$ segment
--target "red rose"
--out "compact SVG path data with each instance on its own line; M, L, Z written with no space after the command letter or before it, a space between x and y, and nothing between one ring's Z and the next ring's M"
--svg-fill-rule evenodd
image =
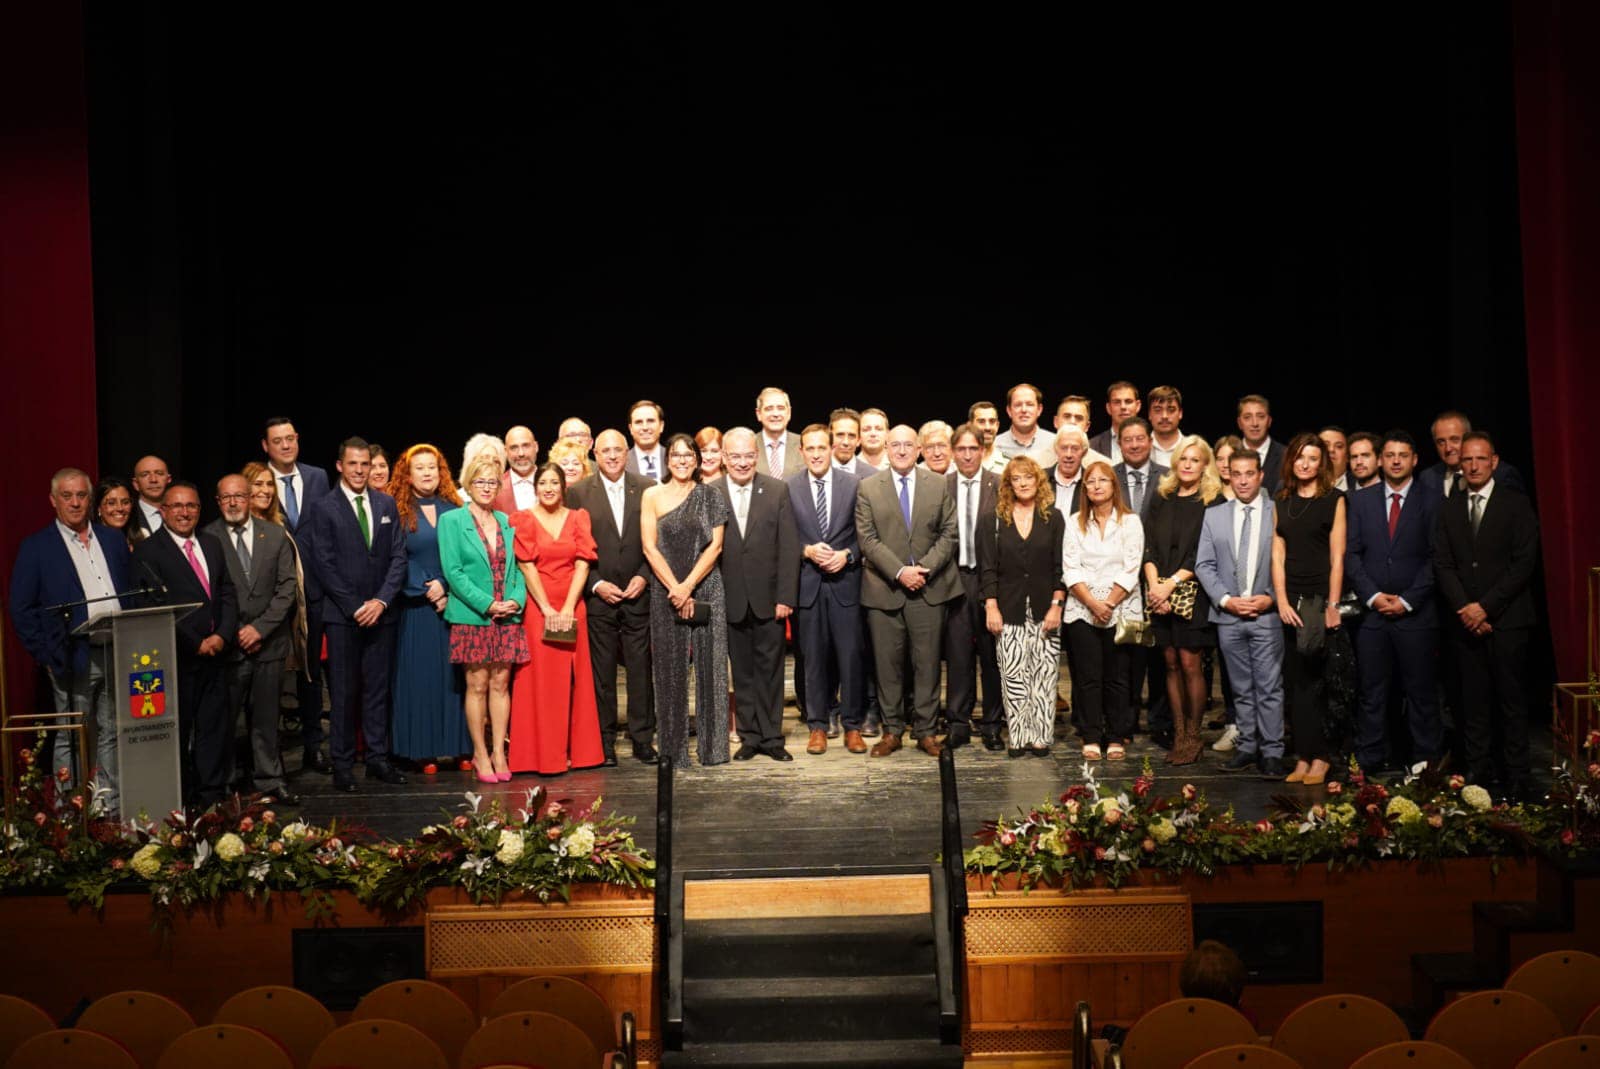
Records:
M1257 822L1254 827L1257 832L1265 834L1273 831L1273 824L1268 820L1263 819Z
M1096 846L1094 854L1096 862L1105 860L1107 853L1106 849L1101 846Z
M1192 783L1183 785L1182 792L1182 796L1185 801L1193 801L1197 796L1197 788Z
M247 833L253 830L254 826L254 822L252 818L245 816L239 821L239 831L242 833Z
M77 809L82 810L85 806L85 797L81 794L73 794L71 797L71 804Z
M464 815L458 815L452 820L452 825L455 829L464 830L470 826L470 820L468 816Z
M1600 729L1592 729L1588 734L1585 745L1585 747L1592 750L1600 747Z
M111 863L111 867L113 871L121 871L125 866L125 861L121 858L114 858Z
M1147 795L1153 786L1153 779L1142 775L1135 780L1134 787L1134 792L1137 797L1143 797Z
M1571 846L1574 842L1576 837L1572 829L1568 828L1561 831L1560 840L1563 846Z
M68 783L72 778L72 774L71 769L67 766L63 766L57 769L56 776L57 780L62 783Z
M546 830L547 839L553 842L559 840L562 836L562 828L553 826Z
M26 767L32 764L34 755L32 750L24 748L19 752L19 756L22 762Z

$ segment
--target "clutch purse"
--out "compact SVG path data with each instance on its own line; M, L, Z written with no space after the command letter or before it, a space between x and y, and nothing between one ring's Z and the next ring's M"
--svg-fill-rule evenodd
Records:
M695 627L709 625L711 618L711 606L709 602L699 599L695 599L691 616L686 618L674 612L674 619L678 624Z
M1114 644L1127 646L1154 647L1155 643L1154 633L1147 619L1143 616L1133 617L1126 613L1118 611L1115 623Z
M1174 614L1186 620L1192 620L1198 591L1198 581L1191 577L1176 583L1168 599ZM1170 577L1160 577L1159 582L1167 582Z
M566 644L575 644L577 640L577 630L575 617L572 626L563 630L557 630L551 627L550 619L546 617L543 634L543 640L547 642Z

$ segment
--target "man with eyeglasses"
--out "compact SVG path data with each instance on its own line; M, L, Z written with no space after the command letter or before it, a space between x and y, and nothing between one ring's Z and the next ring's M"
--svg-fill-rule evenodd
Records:
M295 806L300 799L287 789L279 746L280 687L284 661L290 650L297 597L297 583L294 550L284 529L275 524L256 521L250 511L248 482L240 475L227 475L218 482L215 496L222 515L203 529L224 545L225 564L237 597L239 626L227 655L226 721L229 739L227 783L234 783L235 747L231 744L234 726L242 713L247 715L251 755L249 790L272 794L279 802Z
M152 596L158 603L176 605L196 603L200 606L176 619L179 713L178 717L184 803L203 807L218 803L226 796L232 738L226 713L226 650L238 631L236 594L226 566L221 542L209 533L197 531L200 509L199 491L191 482L177 481L169 485L163 498L163 529L137 545L132 554L138 573L159 577L164 590Z
M322 749L325 732L322 724L323 688L321 657L324 636L322 592L312 567L308 531L301 531L301 520L311 505L331 492L327 473L319 467L298 462L302 444L294 422L284 415L265 420L261 445L274 478L287 529L294 534L299 545L305 583L306 633L302 662L306 669L297 675L297 702L300 716L303 751L302 769L327 774L333 769Z

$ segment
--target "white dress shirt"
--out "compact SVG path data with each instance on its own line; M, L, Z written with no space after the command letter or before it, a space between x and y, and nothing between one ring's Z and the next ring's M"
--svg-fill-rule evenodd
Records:
M607 494L615 528L620 536L623 530L625 514L626 485L625 478L620 477L614 481L609 479L601 472L599 479L600 484Z
M1232 595L1224 596L1219 603L1219 607L1224 607L1233 596L1250 597L1260 585L1258 572L1263 518L1263 495L1259 492L1249 504L1235 499L1232 505L1232 543L1237 561L1240 540L1247 508L1249 507L1252 529L1245 562L1245 574L1248 578L1248 586ZM1225 583L1232 580L1234 576L1224 576Z
M958 565L963 568L974 568L977 563L976 557L975 534L981 517L981 501L982 481L981 472L970 477L957 473L957 490L956 497L959 545ZM969 508L973 526L969 531Z
M1380 482L1383 488L1383 513L1385 525L1392 505L1394 497L1398 496L1400 504L1400 513L1404 514L1408 496L1415 483L1414 477L1397 489L1391 486L1385 481ZM1399 599L1409 613L1414 610L1410 603L1401 598ZM1369 609L1380 594L1374 594L1366 603Z
M1114 585L1130 593L1116 611L1143 618L1139 576L1144 550L1144 535L1140 518L1132 512L1107 520L1104 529L1091 517L1085 530L1081 530L1077 516L1066 517L1063 545L1063 580L1069 591L1079 583L1085 584L1091 594L1103 601L1108 598ZM1114 626L1116 615L1105 625L1098 624L1082 601L1069 595L1064 606L1063 624L1079 620L1095 626Z
M1131 509L1134 505L1133 489L1135 481L1135 473L1139 475L1142 481L1140 502L1141 506L1149 500L1151 494L1155 492L1155 481L1153 475L1153 465L1148 458L1143 466L1136 468L1131 465L1126 466L1126 479L1124 488L1124 495Z
M637 447L633 447L638 473L658 480L666 473L664 448L659 444L651 451L643 451ZM646 462L647 456L654 464L653 472Z
M1171 447L1163 446L1157 438L1152 434L1151 459L1154 463L1170 468L1172 467L1172 459L1178 443L1182 441L1183 433L1180 428Z
M759 470L764 470L769 474L778 473L777 477L781 477L786 459L786 448L788 439L787 432L775 440L763 432L760 438L762 450Z
M831 527L834 522L833 509L832 478L833 472L837 470L844 470L848 472L849 468L842 468L835 462L822 476L818 477L807 472L806 481L808 495L814 513L818 486L821 485L828 512L827 517ZM828 532L824 529L821 533L825 540Z
M745 535L750 505L751 495L754 480L744 484L740 484L729 475L728 488L739 533L742 540Z
M78 535L58 519L57 526L65 542L85 599L109 597L115 598L116 591L110 577L107 559L91 524L87 531L88 537L87 545L80 541ZM115 600L89 603L86 607L87 620L93 620L116 611L120 604Z
M142 497L137 497L136 502L146 520L147 530L153 532L162 528L163 524L163 518L158 506L150 506Z
M527 477L520 476L513 471L510 475L510 485L517 510L531 509L537 502L536 480L534 476L536 472Z

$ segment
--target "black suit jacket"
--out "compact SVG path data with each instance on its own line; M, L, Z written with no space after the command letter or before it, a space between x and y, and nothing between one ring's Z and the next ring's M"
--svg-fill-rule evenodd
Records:
M979 491L973 533L973 555L976 563L979 542L985 529L994 527L996 519L996 506L1000 475L986 469L979 469ZM957 564L960 564L959 531L966 521L961 512L960 472L953 466L945 475L948 492L955 503L958 532Z
M834 467L830 482L830 499L827 510L828 530L821 530L817 519L812 479L807 469L787 479L791 507L801 547L820 542L835 550L848 550L851 562L836 573L825 573L816 564L801 558L798 608L811 608L823 588L830 587L839 604L850 606L859 604L862 569L860 548L854 521L858 481L851 473Z
M1157 495L1156 487L1160 479L1168 473L1169 469L1151 460L1148 465L1148 475L1140 508L1138 512L1142 524L1148 524L1154 499ZM1125 501L1129 498L1128 477L1128 468L1126 462L1119 462L1113 467L1119 489Z
M625 489L624 526L620 537L617 531L602 474L597 473L580 480L568 490L567 500L570 507L581 508L588 512L597 549L597 560L590 570L586 595L590 611L611 612L613 607L592 593L594 586L603 579L625 589L635 575L649 580L651 571L643 553L640 523L640 503L644 490L655 484L652 479L624 471L622 478ZM648 612L648 585L646 591L637 598L616 607L626 612Z
M1444 483L1447 477L1453 478L1455 473L1448 471L1441 460L1417 473L1416 478L1419 485L1427 487L1437 496L1444 497ZM1496 490L1505 487L1527 495L1528 488L1518 469L1507 461L1502 460L1497 466L1493 476Z
M405 538L393 498L380 492L367 492L365 498L371 542L369 546L363 538L356 515L341 487L336 487L311 505L309 515L302 517L301 530L310 533L312 566L323 593L323 624L354 626L353 615L367 600L376 599L388 605L377 626L391 625L399 618L393 609L406 577L407 561Z
M1263 486L1268 493L1275 496L1282 484L1282 471L1286 453L1286 444L1269 438L1268 452L1262 466L1263 476Z
M1499 483L1498 471L1493 489L1484 509L1476 537L1471 531L1468 516L1468 493L1454 493L1441 505L1433 541L1433 555L1438 591L1447 609L1452 613L1473 602L1481 603L1494 629L1530 628L1537 622L1531 583L1539 553L1539 530L1536 516L1527 495Z
M1048 520L1041 520L1036 513L1030 537L1024 541L1014 524L996 523L984 526L979 540L980 595L984 600L995 599L1005 623L1021 626L1028 623L1027 611L1031 609L1035 623L1042 621L1054 597L1065 597L1065 588L1062 571L1065 518L1061 509L1052 506Z
M800 544L787 482L757 473L752 481L746 529L741 537L733 503L733 486L730 476L718 480L717 489L729 503L730 520L724 529L724 542L720 562L728 623L741 623L748 615L765 621L774 618L776 603L795 607L798 601Z
M226 647L232 648L238 627L236 594L226 566L222 544L211 534L197 529L192 536L205 560L210 595L201 585L187 558L169 534L159 530L133 549L136 573L143 574L143 567L155 574L167 588L166 593L154 592L147 599L153 604L180 604L196 602L201 605L174 622L180 665L193 662L198 656L200 644L213 633L222 636Z

